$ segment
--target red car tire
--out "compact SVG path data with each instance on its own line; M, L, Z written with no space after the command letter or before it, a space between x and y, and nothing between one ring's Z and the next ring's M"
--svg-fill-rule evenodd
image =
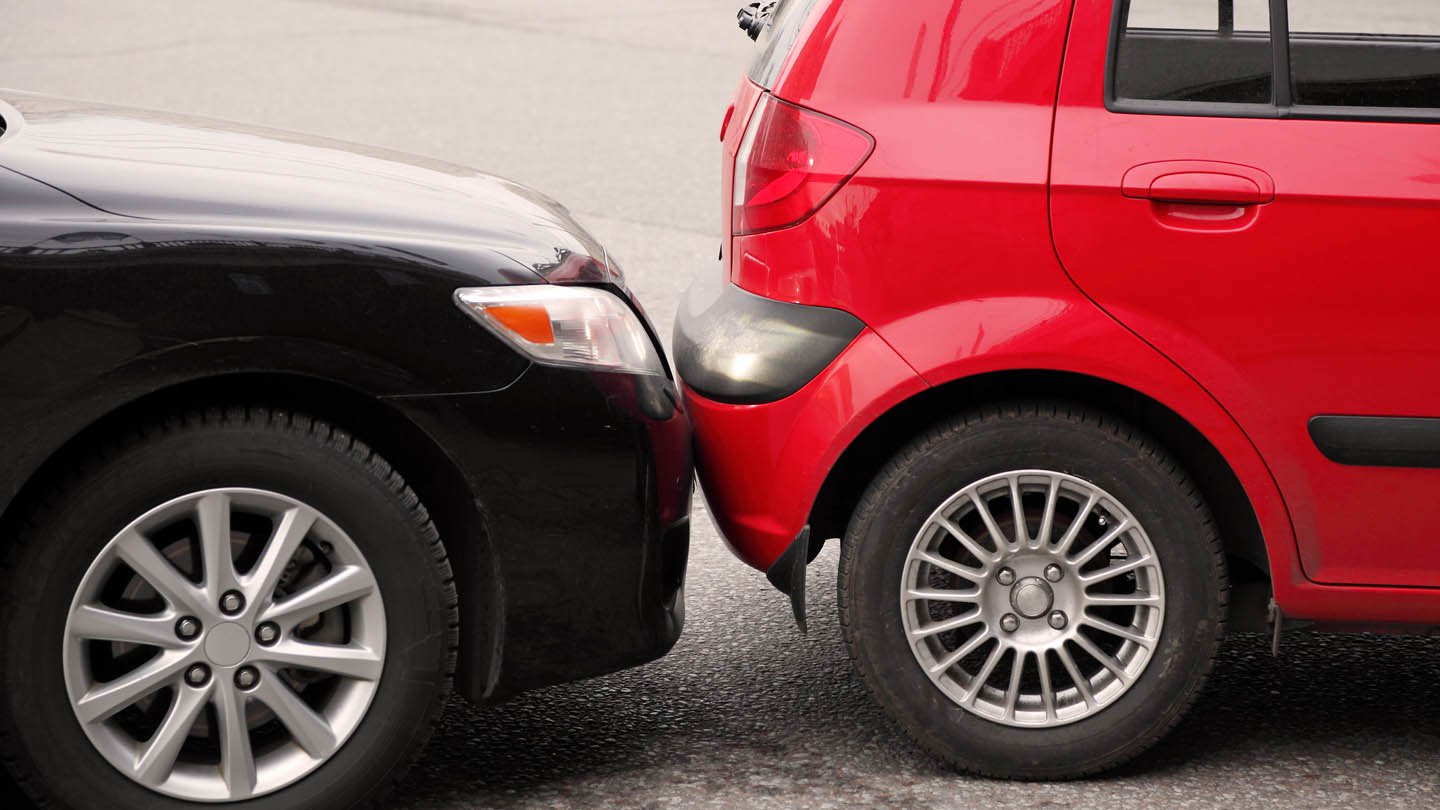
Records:
M1145 751L1182 719L1209 674L1224 626L1227 589L1225 560L1209 510L1181 468L1150 440L1116 418L1064 404L1026 402L960 415L927 432L895 456L876 477L857 509L844 540L838 580L842 627L855 667L879 703L919 745L960 771L1017 779L1072 779L1113 767ZM926 551L928 527L949 508L954 527L992 556L987 576L956 561L974 558L946 532ZM964 624L969 616L985 641L938 674L923 664L933 646L938 658L957 657L970 642L957 630L924 635L935 628ZM921 592L945 599L974 599L973 608L933 621L934 601L912 599ZM978 502L985 502L1000 532L987 541L963 526L979 513ZM1015 518L1004 516L1008 481L1015 481L1026 530L1020 535ZM1103 618L1097 613L1118 609L1103 601L1158 601L1157 605L1121 608L1132 620ZM1064 514L1072 497L1081 498L1087 489L1101 494L1087 513ZM1094 629L1102 626L1137 637L1151 627L1150 648ZM1068 571L1048 563L1064 524L1068 550L1055 557ZM1125 679L1085 652L1099 645ZM963 497L975 482L997 481L991 490ZM1039 471L1054 471L1052 495L1040 498L1046 476ZM1066 660L1079 668L1087 693L1063 666ZM1069 571L1070 562L1094 549L1092 560ZM1050 592L1049 603L1026 604L1025 598ZM1144 590L1123 582L1150 575ZM1069 605L1079 609L1067 618L1054 617ZM1003 709L999 718L986 714L991 703ZM913 575L925 578L920 585L905 585ZM1110 577L1105 570L1130 570Z

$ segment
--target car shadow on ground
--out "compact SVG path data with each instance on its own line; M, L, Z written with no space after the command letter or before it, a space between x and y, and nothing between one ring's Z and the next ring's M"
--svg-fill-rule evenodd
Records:
M832 574L817 586L811 635L802 638L779 617L737 616L688 634L670 657L641 669L527 694L505 703L478 708L455 700L426 757L405 784L403 806L412 808L613 803L644 805L658 797L721 803L807 803L807 798L850 796L862 804L903 802L955 784L958 777L916 750L873 703L851 672L835 620ZM1440 647L1432 638L1287 634L1281 658L1270 657L1268 636L1236 635L1227 638L1209 686L1185 720L1155 749L1107 776L1064 787L1078 799L1142 785L1186 786L1201 780L1233 779L1237 771L1262 782L1282 804L1287 784L1354 777L1360 769L1376 790L1440 792L1440 700ZM725 603L746 614L756 599L731 597ZM782 614L771 594L756 594L768 613ZM1014 785L1016 792L1041 787Z
M399 788L393 807L422 808L595 805L648 806L663 798L681 804L806 804L820 797L848 797L860 804L901 804L975 783L957 776L915 749L872 702L851 672L834 616L833 573L816 586L811 634L801 638L761 584L754 593L713 594L710 607L722 614L688 632L672 655L645 667L584 682L548 688L482 707L454 698L424 757ZM1335 635L1288 634L1281 658L1270 657L1268 637L1241 634L1227 638L1209 686L1187 718L1156 749L1107 776L1062 786L1012 785L986 787L1018 798L1036 790L1081 803L1122 790L1207 790L1240 772L1283 802L1288 791L1313 790L1315 781L1332 780L1344 791L1358 778L1373 796L1440 792L1440 647L1433 638ZM8 779L1 794L7 807L26 806Z

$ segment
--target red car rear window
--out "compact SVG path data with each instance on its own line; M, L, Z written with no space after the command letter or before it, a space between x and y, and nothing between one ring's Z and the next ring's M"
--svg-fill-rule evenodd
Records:
M749 71L750 79L767 90L771 90L786 59L796 42L804 22L818 0L780 0L772 12L771 21L757 39L757 56Z

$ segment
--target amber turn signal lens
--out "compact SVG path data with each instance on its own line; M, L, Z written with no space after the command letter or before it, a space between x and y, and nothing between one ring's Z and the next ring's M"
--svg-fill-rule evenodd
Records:
M555 340L550 314L544 306L510 305L494 305L486 308L486 313L498 323L519 337L533 344L553 344Z

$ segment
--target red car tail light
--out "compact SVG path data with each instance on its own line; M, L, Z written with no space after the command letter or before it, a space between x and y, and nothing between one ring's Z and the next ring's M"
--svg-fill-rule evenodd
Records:
M737 154L733 224L735 236L795 226L820 209L863 164L874 149L874 140L868 133L836 119L765 95L761 98Z

